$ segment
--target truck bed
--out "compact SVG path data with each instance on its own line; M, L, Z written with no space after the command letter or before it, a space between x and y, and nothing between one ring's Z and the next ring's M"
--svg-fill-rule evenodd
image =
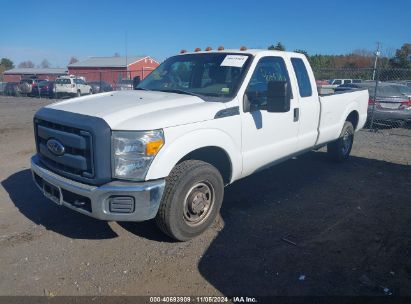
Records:
M334 140L339 136L345 120L351 112L355 111L358 115L358 124L355 126L356 130L363 128L367 118L368 98L369 100L368 90L363 90L344 92L327 95L319 96L320 108L320 115L318 129L318 137L316 145L321 145Z

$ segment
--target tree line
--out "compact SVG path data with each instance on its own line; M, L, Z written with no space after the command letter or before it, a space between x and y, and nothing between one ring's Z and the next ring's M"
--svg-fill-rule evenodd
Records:
M353 69L372 68L375 60L375 54L369 50L363 49L357 49L346 55L323 55L321 54L309 55L305 50L297 49L294 51L305 55L309 61L314 70L329 69ZM379 59L379 68L402 68L407 69L411 68L411 43L406 43L396 50L394 57L390 58L387 56L380 56ZM270 45L267 49L272 50L286 51L286 47L279 41L276 45Z

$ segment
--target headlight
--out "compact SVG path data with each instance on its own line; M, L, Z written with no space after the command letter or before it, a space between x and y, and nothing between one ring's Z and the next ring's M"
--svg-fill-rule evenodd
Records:
M113 177L121 179L144 180L149 167L153 159L164 144L164 136L162 130L156 130L152 131L112 131L112 159L113 167L112 171Z

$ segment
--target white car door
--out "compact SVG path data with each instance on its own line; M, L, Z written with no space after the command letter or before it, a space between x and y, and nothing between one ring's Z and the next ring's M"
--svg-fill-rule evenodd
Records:
M297 148L299 128L299 121L295 114L298 109L298 98L288 73L290 63L285 61L282 57L276 56L269 56L261 58L258 62L245 92L251 104L250 111L242 114L242 137L243 171L242 176L248 175L271 164L276 161L293 154ZM289 87L292 89L291 94L290 111L283 113L270 113L266 111L267 89L267 85L270 80L279 81L287 81Z

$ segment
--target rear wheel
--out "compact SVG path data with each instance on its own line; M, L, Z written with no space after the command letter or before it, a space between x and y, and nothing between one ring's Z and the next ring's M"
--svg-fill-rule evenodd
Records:
M93 93L92 89L89 90L89 95L92 95Z
M215 220L222 203L224 192L224 185L223 180L218 170L213 166L202 161L194 160L188 160L177 165L166 179L166 186L156 219L157 226L165 233L176 240L185 241L193 238L199 235L209 228Z
M79 91L78 89L76 96L76 97L80 97L81 95L80 89Z
M354 128L351 122L345 121L341 134L337 140L327 145L327 151L332 160L339 162L342 162L348 159L352 148L354 137Z

